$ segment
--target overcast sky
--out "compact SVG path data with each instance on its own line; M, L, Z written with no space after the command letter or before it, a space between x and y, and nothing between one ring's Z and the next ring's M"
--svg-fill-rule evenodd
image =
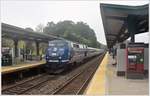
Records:
M1 21L4 23L11 24L23 28L30 27L34 29L40 23L45 25L46 27L47 22L48 22L52 21L56 23L59 21L67 20L71 20L75 22L82 21L86 23L95 31L97 38L97 40L101 43L106 44L106 42L103 27L101 17L99 4L102 3L118 4L123 5L132 5L134 6L147 4L148 2L148 0L128 1L127 0L123 1L111 1L105 0L105 2L101 0L102 1L41 1L22 1L16 0L10 1L8 0L4 1L5 0L1 1ZM145 34L139 37L142 38L137 40L142 40L146 37L145 41L149 42L148 41L148 37L146 32L146 36Z

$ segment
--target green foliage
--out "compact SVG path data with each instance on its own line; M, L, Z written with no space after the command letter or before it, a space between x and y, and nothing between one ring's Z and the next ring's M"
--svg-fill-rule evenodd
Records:
M77 22L76 25L73 21L67 20L63 21L61 21L56 24L53 22L48 22L46 27L44 27L43 32L47 34L54 35L60 37L62 37L69 40L77 42L84 44L85 44L91 47L95 47L100 48L101 46L101 45L97 40L94 30L89 27L90 26L83 22Z
M44 25L42 24L41 24L37 25L37 27L35 29L36 32L43 32Z
M25 41L21 40L18 42L18 47L23 49L25 46Z
M2 47L10 47L8 48L14 47L14 43L13 40L6 38L2 38Z
M31 50L31 54L35 54L37 52L35 51L36 49L34 41L30 41L26 40L25 42L26 42L25 46L26 44L25 48L26 46L26 50ZM33 31L34 31L32 28L28 27L29 28L24 28L27 30L32 32Z

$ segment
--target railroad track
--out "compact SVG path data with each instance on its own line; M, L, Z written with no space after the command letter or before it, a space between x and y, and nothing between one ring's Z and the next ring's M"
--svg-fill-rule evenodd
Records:
M53 75L41 74L42 75L36 76L28 80L26 80L22 82L17 83L13 85L2 89L2 94L17 95L15 94L20 95L18 94L23 94L29 90L30 90L41 85L42 84L47 81L51 79L49 78L55 77Z
M99 64L99 63L103 57L103 55L99 56L94 59L86 63L88 63L88 64L83 65L79 67L79 69L77 68L78 71L75 70L64 75L51 75L43 74L22 82L20 83L15 84L12 86L5 88L2 89L2 94L16 95L23 94L29 94L47 95L52 94L50 95L59 94L82 94L84 91L88 83L91 79L97 68ZM90 75L87 75L88 74Z
M76 95L80 94L84 94L83 93L87 86L89 82L93 76L95 72L98 67L99 64L96 62L97 63L93 64L81 72L77 74L71 78L66 81L66 82L59 86L54 90L53 91L51 94L52 95L56 95L54 94L60 95L64 94L65 95L71 95L76 94ZM101 61L104 56L104 54L103 54L100 59L101 60L97 60L97 61ZM88 74L90 75L87 75Z

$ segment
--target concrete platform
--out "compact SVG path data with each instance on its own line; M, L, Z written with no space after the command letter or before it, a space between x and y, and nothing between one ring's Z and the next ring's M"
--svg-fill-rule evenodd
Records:
M148 78L140 79L126 79L125 76L117 76L116 67L117 66L111 65L115 62L114 61L111 56L107 53L104 58L100 65L100 66L97 70L93 78L88 86L86 91L85 94L88 95L148 95L149 93L149 89L148 91L149 86L149 82Z
M9 66L2 66L1 69L1 74L5 74L14 72L27 69L32 68L45 64L45 60L41 61L34 61L26 62L22 64L20 64Z
M105 79L107 67L108 54L107 52L102 61L103 62L99 62L101 63L94 76L87 88L84 94L89 95L105 95L106 89L106 85L105 84L106 80Z
M112 60L111 56L108 56L109 61L107 67L108 70L106 72L106 84L107 88L106 86L107 90L106 88L107 93L105 94L114 95L148 95L149 91L148 89L149 87L149 82L148 78L140 79L126 79L125 76L117 76L116 73L117 75L116 71L116 67L112 65Z

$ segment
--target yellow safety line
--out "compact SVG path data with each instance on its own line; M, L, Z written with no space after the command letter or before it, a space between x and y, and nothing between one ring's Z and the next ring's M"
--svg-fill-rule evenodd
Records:
M85 93L87 95L105 95L106 93L106 88L105 81L106 83L105 79L106 80L105 78L107 68L106 70L106 68L108 61L108 54L107 52L101 63L99 68L97 70L95 74L88 87Z
M41 62L30 64L21 64L19 65L18 63L18 66L9 66L1 67L1 73L4 74L17 71L22 70L27 68L31 68L41 65L45 63L45 61L39 61Z

